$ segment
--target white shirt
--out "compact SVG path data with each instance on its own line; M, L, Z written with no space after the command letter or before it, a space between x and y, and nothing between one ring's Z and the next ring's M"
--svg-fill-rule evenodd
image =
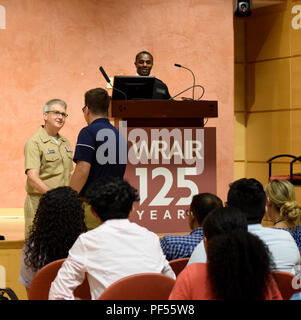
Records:
M274 228L263 227L261 224L249 224L248 227L248 231L253 234L258 236L268 247L272 255L275 265L275 270L279 271L283 271L291 273L296 274L300 272L300 253L297 246L295 241L289 232L284 230L281 230ZM206 253L203 241L194 249L189 261L188 265L192 263L201 262L205 263L207 259Z
M102 292L110 285L120 279L129 275L141 273L162 273L175 279L175 275L164 255L160 245L159 238L156 234L126 219L113 219L105 222L98 227L79 236L70 251L68 257L62 266L57 275L56 279L52 282L49 294L49 300L57 300L61 299L70 300L74 299L73 290L83 282L86 272L90 288L92 300L98 299Z

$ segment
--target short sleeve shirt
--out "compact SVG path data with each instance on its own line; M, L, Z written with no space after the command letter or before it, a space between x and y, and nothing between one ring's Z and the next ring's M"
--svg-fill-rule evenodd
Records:
M25 172L30 169L34 169L39 170L39 178L50 188L55 188L61 186L67 186L70 182L70 175L73 169L72 158L73 151L68 140L59 134L57 141L48 135L43 126L41 126L39 130L31 137L27 140L24 151L25 157ZM26 190L28 194L38 194L40 193L27 183L26 184Z
M203 238L203 231L201 227L197 227L188 235L169 235L165 236L160 239L160 244L163 251L167 259L168 260L172 260L181 258L190 257L194 249L200 242Z
M79 161L84 161L91 164L89 175L86 183L80 193L83 197L88 187L93 181L106 176L123 177L126 167L126 152L127 148L125 139L121 137L118 130L111 124L107 118L98 118L89 125L83 128L79 133L76 145L74 157L73 159L76 164Z

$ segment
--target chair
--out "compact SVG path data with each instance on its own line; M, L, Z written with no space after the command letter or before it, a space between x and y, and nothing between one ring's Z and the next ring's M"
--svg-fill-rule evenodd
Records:
M46 265L37 272L34 277L32 281L31 285L29 289L28 298L30 300L48 300L48 297L52 281L54 280L61 266L65 260L64 258L52 262ZM74 293L75 297L85 300L91 300L90 289L87 279L86 278L81 285L75 289Z
M281 294L284 300L289 300L293 294L300 292L301 292L300 284L300 280L296 281L296 279L294 279L296 276L290 273L281 271L273 271L272 274L273 274L276 281ZM294 283L296 285L296 289L293 288Z
M301 185L301 174L298 174L294 173L294 165L297 161L301 162L301 158L300 156L298 157L293 155L287 154L281 154L273 157L266 161L269 165L269 181L276 180L274 179L286 180L290 181L292 184L297 186ZM287 175L272 175L272 162L276 159L280 158L284 158L284 157L293 159L290 162L290 167L289 174Z
M128 276L121 279L110 285L100 296L97 300L167 300L174 285L175 281L174 279L165 275L157 273L142 273Z
M185 268L189 260L188 256L187 258L174 259L174 260L169 261L169 263L174 272L176 276Z

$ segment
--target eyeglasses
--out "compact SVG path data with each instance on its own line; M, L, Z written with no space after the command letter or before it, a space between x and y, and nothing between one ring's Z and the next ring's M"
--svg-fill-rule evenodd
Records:
M85 106L82 108L82 112L84 112L84 110L85 110L87 106Z
M56 117L61 116L64 118L68 117L68 114L64 113L65 112L53 111L48 111L45 113L53 113Z

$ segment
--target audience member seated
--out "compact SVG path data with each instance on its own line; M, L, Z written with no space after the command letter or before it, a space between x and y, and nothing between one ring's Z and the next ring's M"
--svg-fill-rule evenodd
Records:
M266 193L267 199L266 214L269 219L273 222L273 227L278 229L282 229L290 232L297 244L300 252L301 250L301 209L299 204L296 200L296 192L294 186L289 181L285 180L273 180L266 185Z
M203 221L209 212L217 208L223 207L222 201L216 195L208 193L201 193L193 197L190 207L188 211L188 221L190 228L193 231L188 235L184 235L180 236L174 235L169 235L165 236L160 239L160 243L163 251L166 256L167 260L179 259L180 258L190 257L196 245L198 245L203 238L203 232L202 227Z
M45 193L40 200L39 204L28 239L23 246L21 261L21 267L19 281L25 286L28 291L35 273L45 265L51 262L68 256L68 252L80 234L86 231L84 220L84 212L81 201L76 191L68 187L58 187Z
M93 300L97 299L106 288L121 278L138 273L162 273L175 279L175 275L164 255L160 246L159 237L154 233L128 220L134 201L139 200L137 190L120 178L107 177L96 181L88 188L86 195L87 201L91 206L91 212L101 223L98 227L80 235L71 249L56 278L52 283L49 295L49 300L67 299L74 299L73 290L82 283L86 272L91 292L91 296Z
M237 208L243 213L245 214L248 222L248 231L256 235L268 246L273 258L275 266L275 270L288 272L295 274L299 272L300 268L300 254L296 243L288 231L271 228L266 228L261 225L261 221L265 213L266 197L264 189L261 183L255 179L248 179L244 178L233 182L230 186L227 197L227 206ZM206 254L203 241L194 249L188 264L189 265L194 262L206 262Z
M208 258L207 263L195 263L190 265L183 270L178 277L169 298L171 300L283 300L276 282L271 273L273 262L270 256L268 249L260 239L247 231L248 226L245 215L235 208L221 208L214 211L208 215L205 219L203 227L204 235L204 243Z

